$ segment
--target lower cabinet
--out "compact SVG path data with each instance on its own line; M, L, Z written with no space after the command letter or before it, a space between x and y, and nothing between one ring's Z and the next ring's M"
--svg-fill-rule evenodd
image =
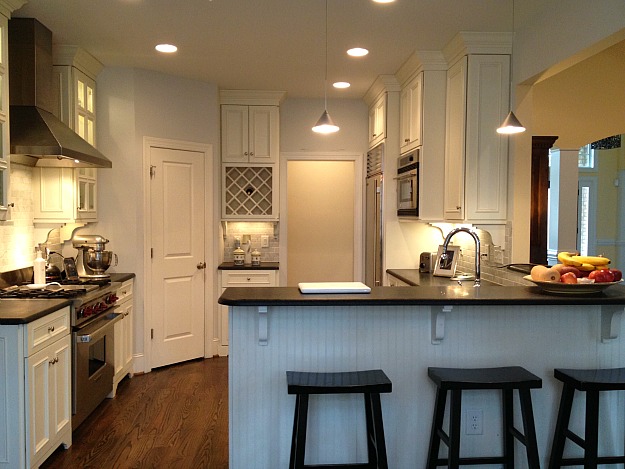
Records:
M132 377L133 373L133 311L134 307L133 296L133 291L134 279L130 279L122 283L116 294L118 298L114 312L124 315L122 319L114 324L114 368L113 389L108 398L115 397L117 388L120 381L127 375Z
M219 287L220 295L227 287L273 287L278 285L277 270L220 270L219 281ZM228 356L228 307L223 305L219 305L220 341L220 347L219 356Z
M389 286L393 287L402 286L410 286L409 284L403 281L392 275L388 274L387 276L389 284Z
M0 373L0 396L4 396L0 403L0 433L6 435L6 445L0 443L0 467L13 468L38 468L62 443L66 449L72 442L71 419L71 351L69 306L27 324L0 326L0 369L4 369L7 373Z

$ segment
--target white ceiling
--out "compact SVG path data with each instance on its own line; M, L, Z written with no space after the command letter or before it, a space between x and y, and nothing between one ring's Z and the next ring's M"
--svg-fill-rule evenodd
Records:
M36 18L52 31L54 44L79 45L107 66L134 67L214 83L221 89L257 89L286 91L289 97L323 97L325 0L31 0L12 16ZM328 98L361 98L379 74L394 74L413 51L420 50L440 50L459 31L510 31L512 27L512 0L401 0L388 4L378 4L370 0L329 0L328 49L328 81L350 81L353 87L343 91L328 89ZM165 56L154 52L154 46L161 42L175 43L179 48L175 55ZM344 52L355 45L370 49L369 56L359 59L349 58Z

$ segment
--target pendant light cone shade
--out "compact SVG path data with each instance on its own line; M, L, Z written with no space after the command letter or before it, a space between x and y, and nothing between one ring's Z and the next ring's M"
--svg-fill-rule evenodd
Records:
M514 134L523 132L526 130L512 111L511 110L502 124L497 130L498 133L503 134Z
M340 128L336 125L335 125L327 111L327 82L328 58L327 60L328 52L327 28L328 22L328 1L326 0L325 5L325 64L324 87L324 111L312 130L317 133L326 134L337 132Z
M315 125L312 129L315 132L324 134L337 132L339 129L339 127L335 125L326 109L323 113Z

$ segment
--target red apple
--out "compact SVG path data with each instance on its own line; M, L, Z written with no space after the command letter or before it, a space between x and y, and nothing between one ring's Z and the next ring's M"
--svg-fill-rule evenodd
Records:
M561 275L560 280L563 283L572 284L576 284L577 282L577 277L574 272L566 272Z
M614 276L607 268L602 270L594 270L589 273L588 278L593 279L597 283L605 283L614 281Z
M613 274L615 283L616 282L619 281L622 279L622 272L618 269L609 269L612 274Z

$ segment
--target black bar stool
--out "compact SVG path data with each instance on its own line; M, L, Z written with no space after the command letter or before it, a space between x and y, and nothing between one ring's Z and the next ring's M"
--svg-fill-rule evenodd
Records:
M287 371L288 394L296 394L296 400L290 460L290 469L297 469L310 467L319 468L331 468L348 467L358 469L388 469L380 397L380 393L392 393L392 383L382 370L369 370L364 371L327 373ZM306 439L308 404L310 394L340 394L343 393L360 393L364 394L367 436L368 462L363 464L321 465L308 466L304 464Z
M625 368L618 368L614 369L589 369L585 370L565 369L554 369L554 377L563 382L563 386L549 464L549 469L554 469L562 466L583 465L585 469L596 468L598 464L610 464L625 463L625 456L598 456L599 392L606 391L625 390ZM585 427L584 439L569 430L569 424L575 390L586 392ZM579 446L584 450L584 456L580 458L564 458L563 453L567 438Z
M427 468L432 469L444 465L451 469L458 469L460 465L495 464L503 464L505 468L514 468L514 437L525 445L529 469L540 469L530 389L543 387L541 379L523 368L516 367L466 369L462 368L428 368L428 376L437 386L436 398L429 447ZM503 419L503 440L504 456L460 458L461 399L463 390L488 390L496 389L502 391ZM513 414L513 392L516 388L518 392L525 435L514 427ZM444 433L443 427L447 392L451 390L449 434ZM448 458L439 458L439 450L441 441L449 447Z

